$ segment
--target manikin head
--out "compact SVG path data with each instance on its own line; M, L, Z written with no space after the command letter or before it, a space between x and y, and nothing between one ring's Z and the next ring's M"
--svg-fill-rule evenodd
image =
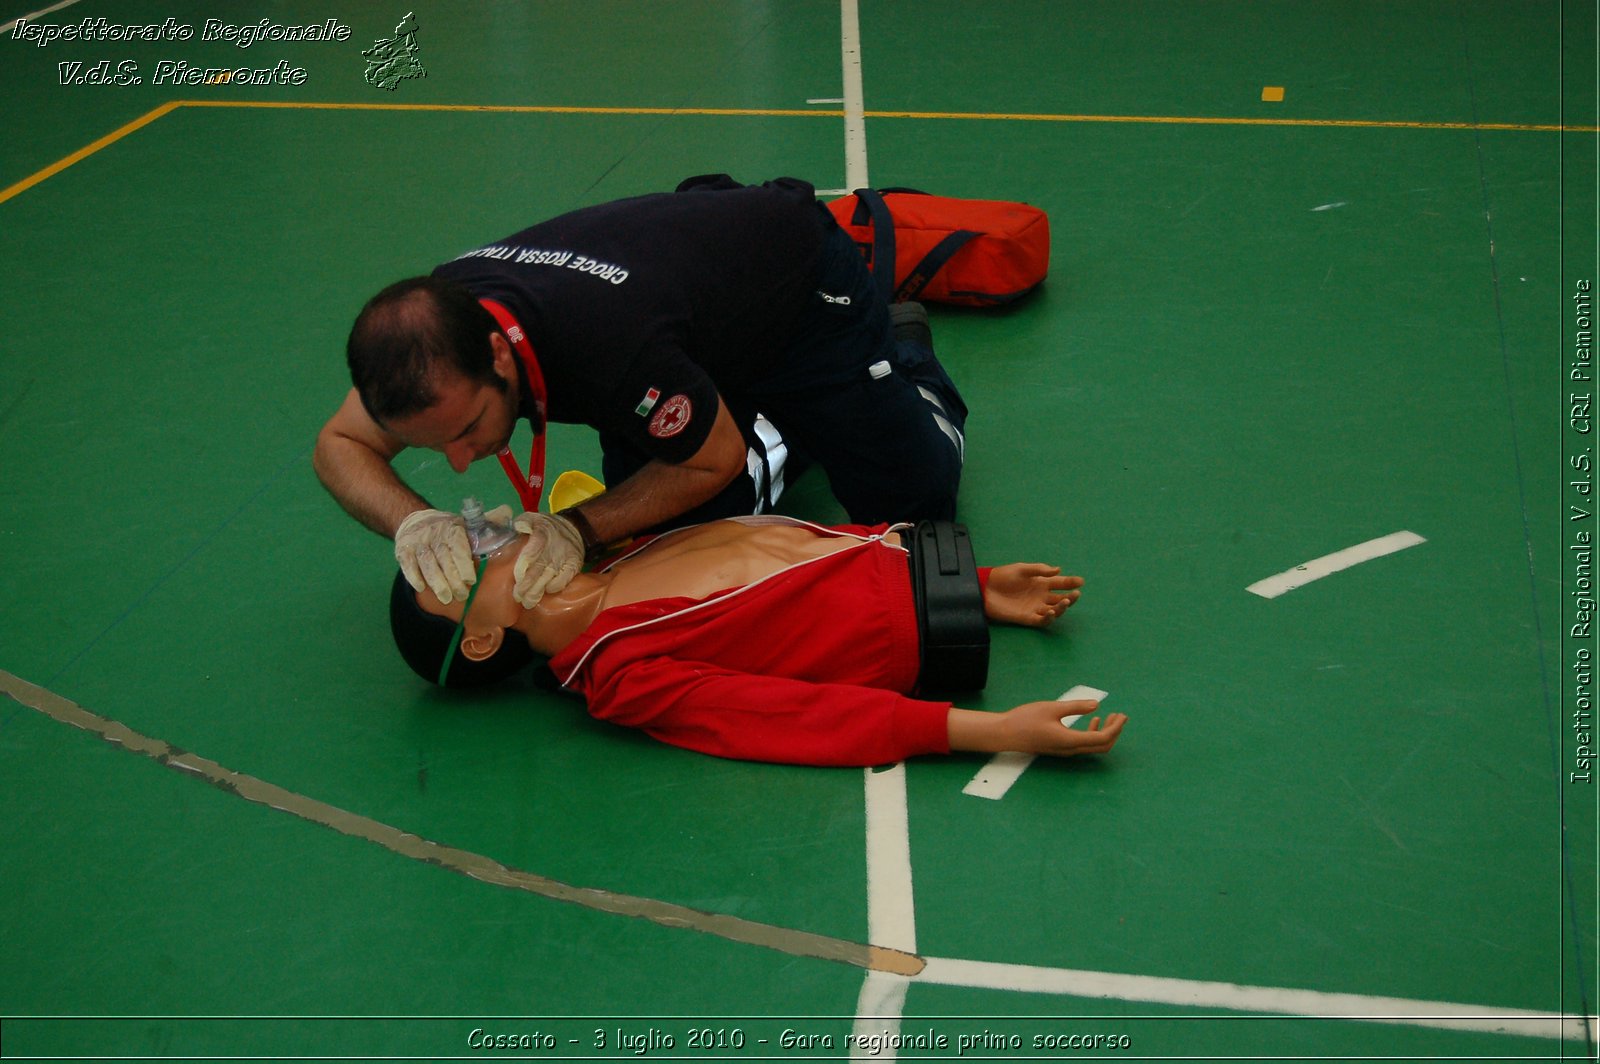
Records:
M520 391L517 356L492 316L465 287L436 278L418 277L396 282L375 295L359 313L347 343L347 360L354 385L369 416L408 446L439 450L459 473L472 462L503 449L509 442L516 420Z
M545 596L532 610L522 607L513 596L515 560L528 538L519 536L484 560L469 605L459 600L444 605L431 590L416 592L398 571L391 590L390 607L391 628L400 653L419 676L436 684L465 606L467 613L460 640L443 685L449 687L481 686L503 680L540 658L557 654L589 624L607 580L593 574L578 574L562 593Z

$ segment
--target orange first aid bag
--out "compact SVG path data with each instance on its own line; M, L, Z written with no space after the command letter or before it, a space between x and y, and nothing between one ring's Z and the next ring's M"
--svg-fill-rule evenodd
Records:
M829 211L863 251L882 290L891 301L916 300L974 306L990 306L1012 302L1035 288L1048 274L1050 244L1048 218L1043 210L1021 203L940 197L908 189L861 190L827 204ZM882 264L893 263L892 277Z

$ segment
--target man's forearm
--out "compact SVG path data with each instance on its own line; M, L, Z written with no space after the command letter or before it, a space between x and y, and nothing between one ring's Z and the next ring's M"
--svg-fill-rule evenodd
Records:
M359 442L343 436L326 433L318 439L313 455L313 467L320 481L345 511L366 527L390 539L408 514L429 506L428 502L402 482L387 460Z
M609 485L603 494L577 508L600 544L609 544L674 518L712 499L745 470L747 447L734 419L719 396L715 422L707 438L690 458L678 465L653 460L618 485Z
M713 498L728 484L731 478L714 471L653 461L616 486L608 486L604 493L581 505L580 510L601 543L612 543L668 520Z

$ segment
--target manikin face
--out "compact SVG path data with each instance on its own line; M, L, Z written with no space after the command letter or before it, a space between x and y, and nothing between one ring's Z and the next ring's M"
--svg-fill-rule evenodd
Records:
M515 559L526 537L519 538L488 557L479 575L458 652L470 660L482 660L497 651L508 630L517 628L524 612L513 596ZM426 588L416 596L418 603L425 612L456 622L460 621L465 600L442 603L432 591Z
M481 660L495 653L505 638L523 638L535 652L553 657L585 628L597 612L606 584L606 578L580 572L562 592L546 595L531 609L525 609L513 598L515 562L528 537L520 536L489 556L476 585L458 651L469 660ZM417 602L425 612L457 622L461 619L464 601L442 604L430 589L417 594Z
M456 473L464 472L472 462L496 453L508 446L515 425L519 386L513 350L499 333L490 336L494 354L493 370L503 388L492 382L474 382L452 371L444 371L432 382L438 399L430 408L409 417L397 419L384 426L407 446L427 448L443 453Z

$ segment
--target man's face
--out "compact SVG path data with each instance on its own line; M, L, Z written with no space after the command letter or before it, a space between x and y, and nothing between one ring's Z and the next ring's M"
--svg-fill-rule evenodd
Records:
M438 400L426 410L412 416L393 420L385 427L408 446L432 449L445 455L452 468L460 474L473 462L498 452L508 446L516 421L518 379L511 349L497 333L490 339L495 348L494 382L474 382L452 371L441 372L432 383Z

